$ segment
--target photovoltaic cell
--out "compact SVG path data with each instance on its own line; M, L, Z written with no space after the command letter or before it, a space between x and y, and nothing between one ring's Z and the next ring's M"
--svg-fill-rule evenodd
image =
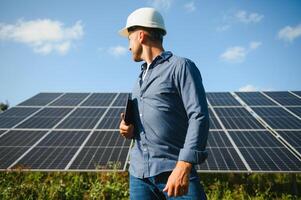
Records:
M16 127L19 128L42 128L46 129L53 128L58 122L62 120L63 117L69 113L72 109L73 108L44 108L33 116Z
M288 109L295 114L300 117L301 117L301 107L287 107L287 109Z
M233 147L230 141L224 131L210 131L208 135L207 143L207 147L210 148L228 148Z
M126 160L130 145L130 140L125 139L120 136L119 131L95 131L91 136L82 150L69 169L109 169L114 166L118 169L123 169L125 164L126 164Z
M0 137L2 134L3 133L7 130L0 130Z
M43 136L47 131L20 131L12 130L10 131L0 138L0 146L14 147L15 146L26 146L30 147L31 146Z
M210 107L209 109L210 123L210 129L222 129L221 126L217 120L214 114L211 109Z
M301 129L301 120L300 120L282 108L280 107L270 107L272 108L266 107L252 107L253 110L268 124L273 128L276 129Z
M87 148L85 147L77 157L74 162L71 166L70 169L88 169L92 170L111 169L122 169L126 161L127 156L129 148L117 147L91 147Z
M278 105L272 101L259 92L235 92L247 105L252 106L261 106L274 105Z
M57 128L62 129L93 129L103 114L106 109L104 108L77 108L76 110L60 123L57 127Z
M91 95L86 101L81 104L81 106L109 106L117 94L118 93L95 93Z
M271 148L276 147L283 147L283 146L272 134L267 131L229 131L229 133L232 138L237 146L237 147L242 148L246 148L263 147L267 147Z
M235 107L237 108L214 108L215 111L219 117L219 118L223 124L227 129L264 129L264 128L245 108Z
M65 94L54 102L49 105L51 106L76 106L85 98L90 94L88 93L67 93Z
M273 136L267 131L229 131L229 133L244 157L249 165L253 171L301 171L301 161L296 158L292 153Z
M81 145L89 134L89 131L53 131L44 138L37 146L40 147L59 146L57 147L77 147L81 146Z
M1 113L0 116L0 128L11 128L13 127L39 109L37 108L22 108L14 107L10 109L9 109L6 111Z
M114 101L113 106L124 106L125 108L126 104L128 97L129 93L120 93L116 100Z
M27 150L31 147L0 147L0 170L3 169L5 170L6 169L16 160Z
M238 154L230 142L230 141L226 135L223 131L210 131L207 144L208 156L207 160L202 164L197 166L198 171L199 170L224 171L247 171L246 167L245 166L240 158Z
M240 150L243 155L247 161L252 170L255 171L261 172L262 171L300 171L301 169L301 162L294 156L290 152L287 148L241 148Z
M44 106L48 104L55 99L61 95L63 94L61 93L39 93L33 97L19 104L18 106Z
M301 97L301 91L293 91L293 93L299 95L297 96Z
M277 133L278 133L288 142L301 154L301 130L297 130L299 131L277 131Z
M205 94L207 95L206 96L209 101L212 107L213 106L241 106L241 104L228 92L209 92Z
M19 166L23 167L27 169L64 169L68 163L69 163L73 156L86 138L90 132L84 131L53 131L48 135L35 147L16 164L14 168Z
M5 169L7 168L27 150L36 142L47 132L43 131L18 131L12 130L7 133L0 138L0 169Z
M30 169L58 169L63 170L72 158L76 152L78 148L60 147L36 147L33 149L14 166L12 167L14 168L23 167L21 168Z
M110 108L98 126L97 129L119 129L120 119L120 113L123 112L124 112L124 108Z
M131 140L128 140L120 136L119 131L95 131L91 136L87 142L85 146L88 147L100 147L98 146L104 147L108 146L117 147L129 147L131 142Z
M278 102L279 103L284 106L297 105L301 105L301 98L299 98L288 92L263 92L267 95Z

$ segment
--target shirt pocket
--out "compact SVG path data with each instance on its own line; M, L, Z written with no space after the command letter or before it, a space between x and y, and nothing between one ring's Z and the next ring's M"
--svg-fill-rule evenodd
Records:
M163 111L171 111L173 107L176 96L177 93L175 87L171 84L173 83L160 83L157 88L155 93L155 97L157 101L156 107L157 105L158 110Z
M176 93L176 89L174 87L172 83L166 82L162 82L164 83L160 83L158 86L156 93L161 94L174 94Z

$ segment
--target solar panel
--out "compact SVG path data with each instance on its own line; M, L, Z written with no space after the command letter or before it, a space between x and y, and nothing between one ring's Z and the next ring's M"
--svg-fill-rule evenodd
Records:
M37 108L20 108L14 107L0 114L0 128L11 128L13 127L39 109Z
M263 106L274 105L278 105L272 101L259 92L235 92L247 105L252 106Z
M76 152L77 148L55 147L49 147L45 148L41 147L37 147L33 149L32 149L30 153L31 154L28 154L18 162L19 163L12 167L15 168L21 168L31 170L37 169L52 170L57 169L64 170L65 167L71 159Z
M88 93L69 93L65 94L58 99L49 105L52 106L76 106L85 98L90 94Z
M301 107L287 107L287 109L288 109L295 114L301 118Z
M301 91L292 91L292 92L300 97L301 97Z
M103 114L105 110L105 108L78 108L70 115L57 126L58 129L93 129L96 124L99 120Z
M126 104L126 102L128 98L129 93L120 93L116 100L114 102L112 106L125 106Z
M26 169L50 169L48 170L55 169L64 169L85 139L88 136L89 132L83 131L54 131L49 134L35 147L18 162L13 168L19 167L20 166Z
M283 145L272 135L266 131L229 131L229 133L246 160L253 171L301 171L301 161L298 159Z
M213 106L241 106L241 104L228 92L208 92L210 93L206 93L206 96L209 101L212 107Z
M46 133L45 131L17 131L13 130L0 137L0 169L5 169L7 168L18 158Z
M301 120L300 120L282 108L280 107L256 107L252 108L257 114L273 128L276 129L301 129Z
M110 168L115 167L115 169L121 169L125 166L128 152L129 150L130 140L125 140L120 136L119 131L95 131L89 139L84 147L71 166L70 169L106 169Z
M110 104L113 100L117 94L115 93L94 93L84 102L83 103L81 106L109 106Z
M129 148L115 147L90 147L88 148L84 148L81 152L77 157L74 163L74 164L71 165L70 169L88 169L93 170L112 169L117 170L122 168L126 161Z
M52 101L54 100L63 94L64 93L39 93L33 97L19 104L18 106L44 106L48 104Z
M209 108L210 123L210 127L211 131L213 129L221 129L221 126L217 120L213 112L212 113L212 108Z
M277 131L277 133L278 133L288 142L301 154L301 130L296 130L294 131Z
M247 171L246 167L243 163L235 149L230 142L230 141L226 135L223 131L210 131L209 135L208 136L207 146L208 152L208 159L202 164L197 166L197 169L201 171Z
M0 138L2 134L3 133L7 130L0 130Z
M279 103L284 106L297 105L301 105L301 98L299 98L288 92L263 92L267 95L278 102Z
M214 108L215 111L219 117L219 118L223 124L227 129L264 129L263 125L260 124L245 108L241 107L229 108L230 107L226 107L222 108Z
M53 128L58 122L62 120L65 115L69 113L72 109L73 108L44 108L33 116L16 127L19 128L31 128L48 129Z
M120 113L124 111L129 93L41 93L0 114L0 170L20 168L24 170L49 171L79 171L126 170L128 165L130 148L132 141L124 139L119 133ZM206 94L210 105L209 111L210 117L210 130L207 148L210 155L203 165L197 165L198 171L206 172L300 172L301 161L300 144L301 120L296 115L300 117L300 104L295 105L295 95L281 92L273 94L273 99L286 107L292 114L268 98L260 92L236 92L235 94L248 105L242 105L230 92L215 92ZM272 128L274 133L278 133L279 139L270 133L264 125L266 123ZM263 121L256 118L250 107Z
M98 125L97 129L118 129L119 131L120 115L120 114L122 111L123 113L125 108L124 107L122 108L110 108L99 125Z

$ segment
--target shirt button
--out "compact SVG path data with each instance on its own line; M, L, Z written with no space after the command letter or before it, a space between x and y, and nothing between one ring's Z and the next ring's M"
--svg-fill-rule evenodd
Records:
M145 152L148 150L145 148L142 150Z
M140 114L140 117L142 117L142 114Z

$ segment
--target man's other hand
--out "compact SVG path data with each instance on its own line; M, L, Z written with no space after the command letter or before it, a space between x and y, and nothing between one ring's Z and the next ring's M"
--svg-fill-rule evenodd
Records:
M189 185L189 181L190 173L192 166L192 164L187 162L182 161L178 161L176 166L169 177L166 185L164 189L163 188L163 192L167 192L168 196L171 197L176 197L180 196L185 195L188 193Z
M134 126L131 124L128 125L124 120L124 113L121 113L121 120L119 128L120 132L121 135L126 138L129 139L133 138L134 134Z

